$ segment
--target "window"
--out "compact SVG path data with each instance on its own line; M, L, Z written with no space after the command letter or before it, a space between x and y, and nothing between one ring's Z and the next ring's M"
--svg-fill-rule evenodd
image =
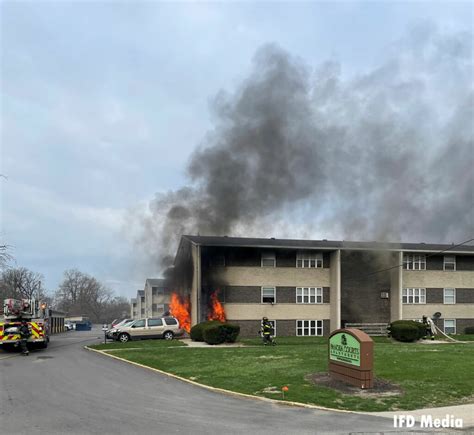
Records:
M402 302L405 304L425 304L426 302L426 289L424 288L405 288L404 290L403 288L402 298Z
M455 304L456 302L456 289L454 288L444 288L444 298L443 303L446 304Z
M141 319L143 320L139 320L135 322L132 326L136 328L139 327L145 327L145 319Z
M225 256L223 255L219 255L211 257L210 262L210 266L213 267L225 267Z
M454 319L444 319L444 333L447 334L456 334L456 320Z
M276 291L275 287L262 287L262 303L272 303L272 304L276 302Z
M403 258L403 265L404 269L409 270L425 270L426 268L426 257L424 254L418 255L411 255L405 254Z
M319 320L296 320L296 336L323 336L323 321Z
M165 295L164 294L164 287L152 287L152 295L159 296Z
M178 323L176 319L171 317L166 317L165 319L165 323L168 325L177 325Z
M264 267L275 267L275 253L273 252L265 252L267 253L262 253L261 260L261 266Z
M443 269L447 271L455 271L456 269L456 257L454 256L446 256L448 255L444 256Z
M141 303L144 304L145 302L145 297L141 297Z
M297 255L296 267L301 268L323 268L323 257L321 253L302 252L298 252Z
M148 327L152 327L161 326L163 325L162 319L149 319L148 322Z
M319 287L318 288L310 287L300 287L296 289L296 303L308 304L323 303L323 289Z
M141 315L144 315L145 313L145 309L143 308L141 308Z

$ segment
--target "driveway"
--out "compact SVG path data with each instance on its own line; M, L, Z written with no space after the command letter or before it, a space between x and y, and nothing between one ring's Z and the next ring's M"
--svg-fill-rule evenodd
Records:
M0 352L0 433L31 434L163 434L173 433L194 434L259 434L376 433L393 431L393 419L369 415L324 411L291 407L220 394L82 349L85 344L98 342L101 330L88 332L71 332L54 336L48 349L31 353L27 358L14 353Z

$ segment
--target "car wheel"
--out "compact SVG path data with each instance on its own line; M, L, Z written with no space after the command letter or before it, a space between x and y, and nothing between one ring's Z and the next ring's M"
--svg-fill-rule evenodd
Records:
M123 333L118 336L118 340L123 343L125 343L129 341L130 339L129 335L125 333Z
M172 331L168 331L163 334L163 338L166 340L172 340L174 337L174 335Z

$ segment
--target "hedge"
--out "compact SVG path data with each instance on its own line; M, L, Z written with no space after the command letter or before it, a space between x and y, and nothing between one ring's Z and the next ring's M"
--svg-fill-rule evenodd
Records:
M214 345L221 344L226 341L227 332L225 327L223 323L218 323L220 324L215 324L209 325L203 328L204 341L209 344Z
M232 343L236 341L240 332L240 326L228 323L222 323L218 321L206 321L198 324L192 327L190 333L191 339L194 341L204 341L210 344L220 344L224 342Z
M405 342L410 342L418 340L426 336L426 326L422 323L414 321L408 320L400 320L391 323L388 329L389 331L389 336L392 336L395 340Z
M206 327L210 325L217 324L221 324L221 322L217 321L213 320L215 321L210 321L202 322L193 326L190 331L190 336L193 341L203 342L204 340L203 332Z

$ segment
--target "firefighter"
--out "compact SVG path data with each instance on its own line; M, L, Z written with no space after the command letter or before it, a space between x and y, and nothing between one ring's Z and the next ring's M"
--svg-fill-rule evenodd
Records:
M269 321L267 317L263 317L262 319L261 326L262 327L261 331L264 345L271 344L273 345L276 344L272 337L274 332L272 323Z
M431 337L431 340L434 340L434 329L431 324L432 322L430 318L429 321L427 316L423 316L422 319L422 321L425 326L425 336L422 338L427 339L429 335L430 339Z
M27 346L27 341L30 336L31 336L31 332L27 322L23 320L20 327L19 326L19 331L21 338L20 344L21 344L22 355L28 355L29 353Z

